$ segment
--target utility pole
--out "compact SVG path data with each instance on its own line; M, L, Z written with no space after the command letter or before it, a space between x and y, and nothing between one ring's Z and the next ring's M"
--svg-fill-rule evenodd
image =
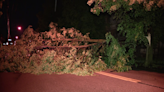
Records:
M57 0L55 0L55 5L54 10L56 13L57 4Z
M7 23L8 35L8 40L10 37L10 27L9 14L9 0L7 0Z

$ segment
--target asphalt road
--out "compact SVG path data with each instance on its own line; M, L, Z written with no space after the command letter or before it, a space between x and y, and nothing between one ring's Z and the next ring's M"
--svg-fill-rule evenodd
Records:
M100 74L96 73L95 72L95 76L79 76L68 74L63 74L59 75L55 74L50 75L46 74L38 75L29 74L13 73L0 73L0 92L164 92L164 74L160 73L151 72L141 71L132 71L121 73L112 72L109 70L103 72L105 72L105 73L117 75L126 77L136 79L141 81L141 83L137 83L116 78Z

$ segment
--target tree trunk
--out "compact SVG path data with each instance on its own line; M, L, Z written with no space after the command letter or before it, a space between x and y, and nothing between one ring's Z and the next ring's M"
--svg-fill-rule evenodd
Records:
M147 48L146 56L145 67L149 67L152 62L153 62L153 46L148 45Z

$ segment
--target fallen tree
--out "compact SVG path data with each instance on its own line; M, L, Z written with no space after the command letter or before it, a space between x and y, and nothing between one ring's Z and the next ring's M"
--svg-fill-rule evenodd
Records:
M104 40L93 40L89 38L88 34L84 35L83 35L77 30L73 28L56 30L56 25L55 27L54 23L50 23L50 25L49 25L51 29L47 32L37 33L29 26L24 32L20 39L16 41L16 45L10 46L2 46L2 48L0 48L1 55L0 56L0 71L5 71L5 70L13 72L18 71L24 73L41 74L46 73L50 74L55 73L69 73L79 75L91 75L96 71L101 71L106 69L106 64L101 60L101 56L100 56L96 54L99 47L96 46L97 43L103 43ZM88 42L98 42L96 43L91 43L91 44ZM87 49L87 48L92 46L92 48ZM65 39L66 40L61 40L61 39Z

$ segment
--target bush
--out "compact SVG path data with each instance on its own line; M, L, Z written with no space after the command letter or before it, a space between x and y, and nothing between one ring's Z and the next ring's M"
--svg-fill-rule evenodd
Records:
M131 66L129 65L128 64L129 60L129 56L130 55L126 54L126 49L123 47L121 47L117 40L109 33L107 33L106 36L106 41L107 43L105 52L106 56L105 58L104 56L105 63L106 61L107 67L108 67L117 71L120 72L131 70Z

